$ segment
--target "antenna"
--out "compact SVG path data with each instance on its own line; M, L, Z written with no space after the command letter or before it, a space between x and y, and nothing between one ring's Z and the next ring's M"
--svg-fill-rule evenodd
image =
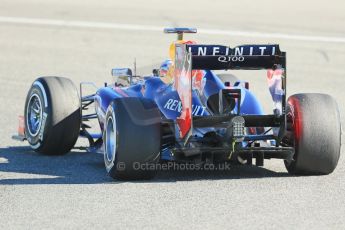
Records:
M137 76L136 73L136 58L134 58L134 76L136 77ZM131 76L130 81L130 85L132 85L133 81L132 80L133 76Z
M136 71L136 58L134 58L134 76L137 76Z

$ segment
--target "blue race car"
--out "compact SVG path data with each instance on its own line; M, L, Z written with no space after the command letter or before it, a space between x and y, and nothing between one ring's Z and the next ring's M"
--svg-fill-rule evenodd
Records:
M116 68L111 71L115 81L97 89L95 93L90 95L83 95L85 85L93 83L81 83L79 92L71 80L61 77L40 77L33 82L26 99L24 115L20 120L19 134L13 137L22 140L26 140L35 151L47 155L66 154L73 148L79 137L86 137L89 142L88 151L100 152L104 154L105 167L111 177L125 180L153 178L157 171L157 166L163 162L173 162L203 165L210 162L215 163L252 164L254 158L256 166L263 166L264 160L274 158L283 159L289 174L329 174L335 169L340 155L341 137L341 127L337 104L331 96L323 94L295 94L286 99L286 53L281 51L278 45L243 45L232 48L220 45L205 45L183 40L183 33L196 33L196 28L168 28L165 33L178 33L178 39L170 48L170 59L165 62L149 76L137 76L128 68ZM269 88L274 106L272 114L265 114L259 101L249 89L249 83L244 81L224 82L215 74L214 70L235 70L233 69L255 70L266 69ZM92 133L89 121L97 118L101 133ZM91 106L95 108L95 113L85 113Z

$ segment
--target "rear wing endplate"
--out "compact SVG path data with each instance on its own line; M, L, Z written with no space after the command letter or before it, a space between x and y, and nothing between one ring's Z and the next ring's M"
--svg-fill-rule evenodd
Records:
M191 76L192 66L191 53L187 51L185 44L176 44L175 51L174 86L180 98L182 105L181 115L177 118L176 123L178 127L179 133L179 137L187 142L189 138L192 134L192 74Z

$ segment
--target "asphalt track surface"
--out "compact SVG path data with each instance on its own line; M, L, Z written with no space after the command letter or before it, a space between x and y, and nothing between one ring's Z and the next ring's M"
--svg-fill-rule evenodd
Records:
M105 1L75 0L71 1L17 0L0 0L0 192L0 229L76 229L101 228L105 229L124 228L157 229L178 227L182 229L198 228L273 229L342 229L345 225L345 161L343 148L338 166L332 175L324 176L294 177L288 175L281 160L265 161L265 167L233 167L227 171L175 171L161 172L153 181L131 182L114 181L105 174L102 156L75 150L65 156L51 157L35 154L26 144L11 140L10 136L17 131L17 115L22 114L26 93L31 83L37 76L56 75L69 77L77 84L81 81L93 81L99 85L106 81L111 81L110 68L118 66L131 66L136 57L139 73L149 72L149 67L162 61L167 57L168 46L175 36L162 34L163 26L193 26L200 29L200 34L187 36L203 43L228 44L232 46L249 43L279 43L288 54L288 95L299 92L318 92L331 94L338 101L343 125L345 109L345 76L344 71L345 49L345 6L343 1L214 1ZM236 73L251 82L251 87L263 102L266 112L271 108L265 77L246 72Z

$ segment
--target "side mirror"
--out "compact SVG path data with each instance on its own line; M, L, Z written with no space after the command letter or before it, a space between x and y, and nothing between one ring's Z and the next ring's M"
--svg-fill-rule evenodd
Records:
M153 76L158 77L159 77L159 69L153 69L152 72Z
M132 70L129 68L116 68L112 69L111 73L114 78L115 82L115 86L121 86L123 87L131 85L132 81Z

